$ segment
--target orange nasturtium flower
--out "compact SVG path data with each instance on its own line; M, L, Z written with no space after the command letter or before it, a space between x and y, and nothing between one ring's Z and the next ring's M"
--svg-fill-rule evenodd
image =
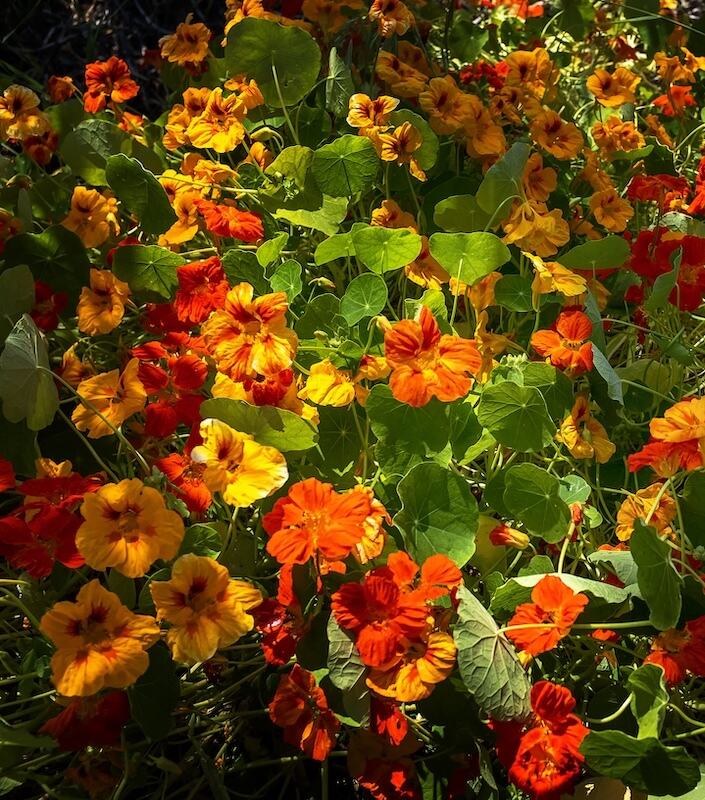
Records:
M574 376L593 369L593 345L589 338L592 333L592 324L588 316L578 308L572 307L566 309L560 313L554 325L554 330L539 330L531 336L531 345L539 355L549 359L551 364L559 368L570 371Z
M628 201L620 197L615 188L608 188L596 192L591 196L589 204L596 220L607 230L613 232L620 232L624 231L629 221L634 215L634 210Z
M587 283L584 277L574 272L557 262L545 262L538 256L534 256L529 253L523 253L530 260L534 269L534 278L532 284L532 293L534 305L537 306L540 295L546 294L556 291L567 297L573 297L581 294L587 290Z
M0 96L0 138L6 138L22 140L30 136L41 135L50 128L49 118L39 110L39 98L31 89L16 84L12 84L6 88Z
M262 524L269 537L266 550L282 564L304 564L318 554L329 562L346 558L367 535L370 525L378 532L387 513L370 492L359 486L342 493L336 492L331 484L322 482L315 478L310 478L293 485L286 496L278 499L273 508L263 519Z
M621 504L617 512L615 532L618 539L623 542L628 541L632 536L636 519L644 520L649 516L649 525L653 527L659 535L675 539L676 535L671 525L677 514L677 508L675 500L667 491L663 492L663 484L658 482L637 491L635 494L629 494Z
M470 97L459 89L451 75L430 79L427 87L419 96L419 105L428 116L431 128L437 133L443 135L455 133L463 127L465 120L472 111Z
M467 395L473 383L472 375L476 374L482 366L482 359L474 341L447 334L441 335L440 328L429 308L421 306L417 320L403 320L393 325L385 334L385 357L391 370L390 387L395 399L416 407L426 405L434 396L444 402L451 402Z
M588 399L583 395L579 395L576 399L571 411L560 424L560 429L556 439L566 445L572 456L577 459L590 459L594 458L597 463L606 463L615 453L616 447L610 440L604 427L591 416Z
M399 165L408 164L411 175L421 181L426 181L426 174L421 168L414 154L422 145L423 141L420 133L408 122L404 122L402 125L389 132L376 134L373 139L379 156L383 161L395 162Z
M174 33L160 38L159 43L161 56L168 61L186 67L198 65L207 57L209 50L209 43L212 33L204 23L191 23L191 15L189 15L185 22L179 24Z
M163 495L154 488L146 486L137 477L104 485L95 492L86 495L80 510L84 520L76 535L76 545L92 569L104 570L111 566L127 577L133 578L142 577L157 559L171 560L176 554L184 537L184 524L179 514L166 508Z
M541 579L533 588L531 594L531 603L525 603L518 606L513 617L509 621L506 636L521 650L531 655L535 656L553 649L561 640L567 636L576 620L588 603L588 596L573 591L556 576L549 575ZM536 626L512 630L512 626Z
M218 419L205 419L199 424L202 443L191 451L191 461L205 465L202 480L211 492L219 492L226 503L235 506L247 506L273 493L285 483L288 477L287 465L284 456L275 448L258 444L250 435L239 432Z
M245 132L242 122L247 113L247 108L242 100L234 93L224 98L221 88L216 88L210 94L204 110L189 123L186 133L192 145L197 148L202 149L206 148L214 150L218 153L227 153L235 149L244 139Z
M403 36L415 23L415 17L402 0L374 0L369 11L369 20L377 22L379 33L382 38L389 38L394 35Z
M367 95L362 93L352 94L349 100L349 112L346 120L350 126L359 129L360 134L365 134L387 128L389 116L399 104L399 100L393 97L382 95L373 100Z
M600 105L609 108L615 108L628 103L635 103L635 90L642 79L626 68L619 67L612 73L604 69L597 69L587 80L586 87Z
M357 387L349 371L337 369L329 359L324 359L323 361L313 364L307 377L304 388L297 395L303 400L309 400L317 405L340 407L347 406L355 400Z
M109 333L117 327L123 319L126 302L130 295L130 289L128 284L120 280L109 270L90 269L90 286L82 289L77 308L78 322L78 327L80 331L92 336Z
M213 312L202 326L202 333L220 371L237 382L260 375L274 375L291 366L298 343L297 335L286 326L287 298L284 292L271 293L253 300L254 290L249 283L240 283L230 290L225 299L224 307Z
M123 605L115 594L102 587L96 578L80 589L75 602L62 601L55 604L41 619L40 630L58 647L51 660L53 684L61 695L72 697L92 695L104 688L124 688L131 685L147 670L149 659L146 650L159 640L158 624L152 617L134 614Z
M262 602L262 594L251 583L230 578L227 568L209 557L186 554L173 563L171 579L164 581L152 581L149 585L159 621L168 621L171 625L167 634L167 641L175 661L186 664L192 664L209 659L219 650L236 642L254 627L254 619L248 612Z
M87 89L83 97L85 111L92 113L98 113L105 108L108 100L119 105L135 97L139 91L139 87L132 78L128 65L121 59L112 55L107 61L89 63L85 69L85 81Z
M539 256L544 257L555 254L559 247L567 243L570 238L570 231L569 224L563 219L560 209L549 210L546 204L528 200L525 202L517 201L514 205L508 218L501 224L506 234L502 240L508 244L514 244Z
M99 247L108 239L110 235L119 233L117 202L114 197L107 197L96 190L80 186L76 186L73 191L69 213L61 223L64 227L73 232L79 237L85 247Z
M113 428L118 427L128 418L144 409L146 402L146 392L138 376L140 361L135 358L130 360L122 373L117 369L87 378L78 385L76 392L90 404L79 403L72 415L72 420L78 430L87 431L89 438L99 438L113 433Z
M272 721L284 730L284 740L303 751L309 757L319 761L324 761L332 750L341 724L329 707L325 693L316 683L314 675L295 664L290 673L281 677L276 691L269 707L269 714Z
M539 145L556 158L561 160L575 158L583 147L583 137L580 131L573 123L566 122L553 110L544 110L534 118L530 126L530 132L532 137Z

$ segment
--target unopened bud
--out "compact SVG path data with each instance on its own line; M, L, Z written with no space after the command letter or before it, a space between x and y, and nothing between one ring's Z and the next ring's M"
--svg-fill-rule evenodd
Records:
M381 332L386 334L388 332L393 328L390 322L386 317L380 315L375 317L374 318L374 322L377 327Z
M500 524L491 531L489 535L490 542L496 546L500 546L511 547L519 550L523 550L527 548L529 544L529 538L527 534L503 524Z
M250 139L255 142L264 142L268 141L277 136L277 132L269 127L262 127L250 134Z

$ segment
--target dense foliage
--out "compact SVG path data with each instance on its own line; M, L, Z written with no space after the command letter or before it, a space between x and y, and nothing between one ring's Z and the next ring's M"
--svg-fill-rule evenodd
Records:
M432 798L494 800L703 796L705 732L705 279L704 34L693 10L668 0L631 3L395 0L283 3L277 10L259 0L226 0L224 32L187 18L144 55L171 94L171 104L153 121L135 111L141 88L119 54L86 65L84 83L55 74L45 87L8 77L0 82L0 491L0 795L31 798Z

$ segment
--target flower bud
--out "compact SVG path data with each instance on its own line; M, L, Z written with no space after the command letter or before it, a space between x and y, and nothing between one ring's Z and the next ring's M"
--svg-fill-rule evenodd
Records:
M527 548L529 544L529 538L527 534L518 530L512 528L504 524L500 524L493 529L489 535L490 542L496 546L501 546L512 547L519 550L523 550Z

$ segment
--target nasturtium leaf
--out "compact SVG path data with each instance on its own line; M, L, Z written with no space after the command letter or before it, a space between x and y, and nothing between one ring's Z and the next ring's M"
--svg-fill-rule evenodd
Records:
M36 467L35 460L37 433L29 429L25 421L14 423L9 422L0 412L0 456L11 462L17 474L24 475L33 475Z
M569 378L561 371L547 363L525 361L519 365L519 370L522 377L522 385L538 389L546 404L549 413L552 418L562 420L567 412L571 409L574 401L573 386Z
M328 293L317 296L308 303L304 312L295 325L295 331L301 339L314 339L318 331L332 335L338 335L341 324L347 332L347 324L340 314L340 299L333 294Z
M180 697L180 682L170 653L165 644L158 642L148 650L149 660L149 667L128 690L128 695L133 719L137 722L148 739L152 741L163 739L173 728L173 720L172 713Z
M500 721L526 718L530 713L530 684L525 671L519 662L513 646L499 629L491 615L469 590L462 586L457 589L459 619L454 628L454 636L457 647L458 668L463 682L484 714Z
M29 268L25 264L6 269L0 273L0 342L4 341L19 316L32 310L35 299L35 287L34 278Z
M7 337L0 359L0 393L3 415L7 421L15 423L25 420L29 430L37 431L47 427L53 420L59 405L58 392L50 368L47 348L43 338L29 314L24 314L16 323Z
M350 282L341 301L340 310L341 314L351 327L363 319L380 313L386 304L388 295L386 283L381 277L372 273L364 273Z
M513 274L503 276L495 286L495 299L497 304L512 311L521 312L529 312L532 308L532 296L531 281L529 278Z
M283 149L270 165L265 169L265 174L274 178L285 178L291 181L299 190L303 190L306 184L306 178L313 159L313 150L309 147L298 145L293 145Z
M319 407L318 411L320 419L317 427L318 435L318 448L307 455L311 460L320 465L321 470L332 476L332 470L346 470L358 460L360 453L360 439L351 408Z
M495 234L487 232L475 232L473 233L435 233L430 237L429 244L430 253L452 277L469 285L473 285L490 273L496 270L511 259L511 255L508 248Z
M666 630L677 625L682 605L681 589L682 579L676 570L671 558L671 549L668 543L660 537L654 528L637 519L629 544L637 569L637 582L643 598L650 610L650 621L658 630Z
M50 227L38 234L25 233L14 236L7 240L3 255L6 268L21 265L28 266L34 278L43 281L57 291L65 291L69 296L70 301L75 304L83 287L88 285L90 264L86 250L77 235L60 225Z
M659 738L669 698L662 668L655 664L644 664L632 672L627 679L627 687L631 693L631 699L630 708L639 725L638 739L651 738Z
M449 438L454 458L461 463L465 462L466 455L470 448L479 442L483 434L483 429L477 418L474 408L469 402L459 402L451 405L449 413L450 434Z
M667 305L669 301L669 297L677 282L680 266L682 259L682 249L678 248L671 257L672 269L668 272L658 275L654 281L650 294L644 304L644 307L651 316Z
M108 574L107 584L109 590L116 594L120 599L123 605L130 609L134 608L137 600L137 593L134 579L126 577L116 569L111 569Z
M520 386L510 381L505 381L495 385L488 384L484 387L477 408L478 420L492 435L501 444L521 452L534 452L542 449L551 443L556 432L556 428L548 413L546 403L538 389L527 386Z
M315 445L318 436L312 425L293 412L272 406L253 406L243 401L224 398L206 400L200 407L201 418L212 418L219 419L238 431L252 435L258 443L273 447L283 452L307 450Z
M272 238L264 242L257 248L256 255L257 261L262 268L267 267L272 264L278 259L288 240L288 233L281 232Z
M277 292L281 291L285 292L290 303L300 294L303 288L302 276L302 267L296 260L290 259L277 266L274 270L270 279L270 284L273 292Z
M311 171L322 193L334 197L350 197L369 188L373 183L379 167L379 158L371 141L366 137L351 135L344 135L315 151L311 167Z
M487 213L494 224L499 223L508 216L513 200L519 198L523 195L522 179L525 167L531 151L531 146L523 142L516 142L486 173L476 195L477 202L480 208Z
M477 503L466 480L460 475L437 464L427 462L416 465L399 483L397 489L403 506L393 520L403 533L405 543L414 559L419 563L437 553L443 553L459 566L464 566L475 551L475 539L479 518Z
M703 499L705 495L705 472L692 472L685 482L680 500L680 506L685 532L695 547L705 547L705 503Z
M360 262L374 273L381 274L398 269L414 261L421 251L422 241L419 235L407 229L394 229L370 225L357 227L352 234L352 240L356 255Z
M107 160L115 154L131 148L130 137L115 124L106 120L95 118L91 118L82 122L64 137L59 150L62 159L71 169L74 174L79 176L91 185L102 186L107 185L106 168Z
M128 283L133 293L138 294L155 294L167 299L171 298L178 283L176 268L185 263L183 257L157 245L127 245L116 249L113 262L113 272L122 280Z
M420 133L422 140L422 144L413 154L421 169L427 170L434 166L438 157L439 145L438 137L423 117L409 110L403 109L392 112L389 117L390 124L398 128L407 121Z
M329 55L328 72L325 86L326 110L339 117L344 116L348 113L349 99L355 90L350 68L343 60L338 53L337 48L332 47Z
M581 476L573 474L569 474L559 479L559 494L562 500L570 506L575 503L585 504L589 498L591 493L591 487Z
M408 449L412 449L423 456L441 452L448 444L450 428L445 405L434 399L424 406L414 407L394 399L388 384L376 384L369 393L365 408L373 432L377 438L387 443L403 443Z
M300 209L279 208L273 215L278 219L283 219L296 226L320 231L330 236L337 233L340 223L346 218L348 203L347 198L332 198L328 196L323 196L319 207L314 209L298 208Z
M264 270L258 261L255 253L240 250L235 247L225 252L222 258L223 269L231 285L235 285L241 282L246 282L252 285L256 294L260 295L268 293L270 289Z
M319 266L340 258L346 258L354 256L355 252L350 232L346 232L332 235L322 241L316 248L314 255L315 264Z
M36 749L45 748L53 748L57 746L57 740L51 736L38 736L34 734L25 727L13 727L0 722L0 747L4 748L9 746L13 746Z
M275 22L248 16L229 31L225 51L225 62L230 76L243 74L255 80L268 106L276 108L297 104L312 89L319 75L321 55L316 41L303 29L293 26L282 26Z
M606 269L619 268L630 256L629 244L622 236L609 235L601 239L589 241L572 249L557 257L558 262L574 270L586 270L591 272Z
M697 762L688 753L684 747L667 747L655 738L636 738L617 730L591 731L581 744L580 749L589 767L599 775L620 779L630 787L659 796L670 794L677 796L688 792L697 785L701 777Z
M367 670L361 659L351 635L340 627L331 613L327 626L328 652L327 665L330 679L334 686L343 691L350 691Z
M607 385L607 393L608 397L624 406L623 392L621 380L605 355L593 342L593 362L595 371L600 375Z
M490 610L495 613L506 612L511 612L520 604L529 601L532 589L539 582L548 575L559 577L562 582L575 592L585 593L607 604L620 606L628 601L633 594L632 587L619 587L606 583L576 576L569 573L558 574L553 572L542 572L524 574L510 579L496 590L491 601Z
M119 152L107 159L105 170L106 180L121 202L137 218L145 234L159 234L164 232L178 219L170 204L164 189L152 173L145 169L139 161Z
M223 542L223 538L220 532L211 524L199 523L187 527L179 551L178 556L189 553L201 556L207 556L212 558L216 558L222 549Z
M589 561L599 563L604 562L609 565L614 573L623 584L632 588L637 585L637 568L632 555L629 551L598 550L592 553L588 557Z
M525 463L518 465L513 465L506 471L503 501L510 513L523 523L531 534L542 538L549 543L561 541L567 533L570 522L570 511L567 505L560 497L560 484L558 479L543 469L531 463Z
M467 232L482 231L486 229L490 221L490 215L481 209L474 195L455 195L444 199L435 206L433 218L436 225L446 232Z

